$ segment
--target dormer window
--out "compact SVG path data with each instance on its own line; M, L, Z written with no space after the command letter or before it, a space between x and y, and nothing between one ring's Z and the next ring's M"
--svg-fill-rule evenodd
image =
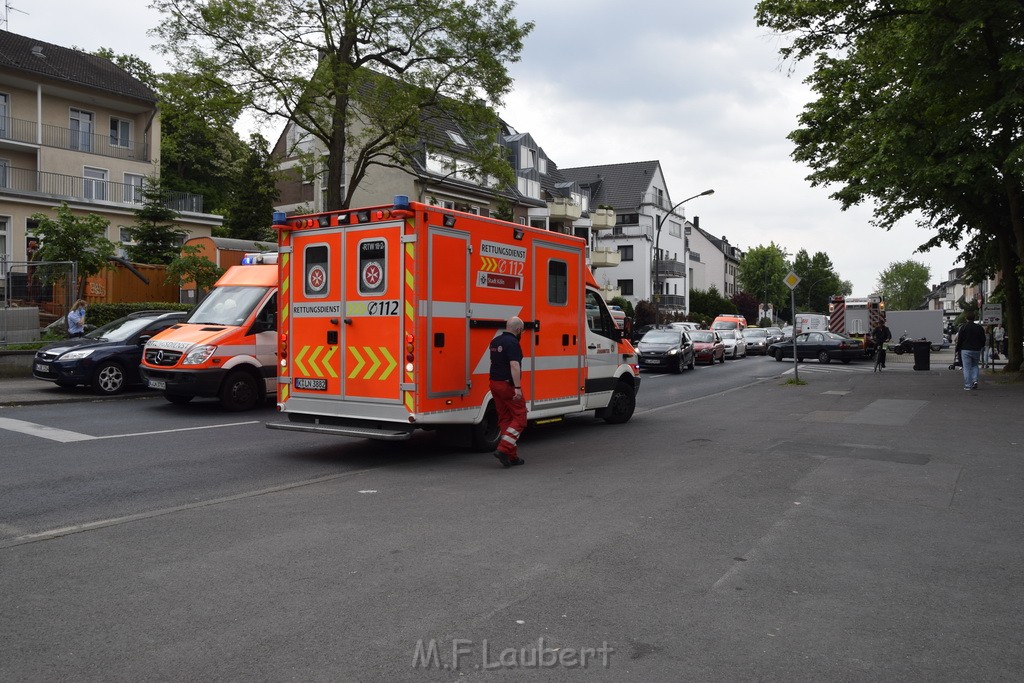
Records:
M547 175L547 159L542 156L538 158L538 172L543 175Z
M468 146L465 140L459 133L454 131L448 130L447 133L450 139L456 144L464 147Z

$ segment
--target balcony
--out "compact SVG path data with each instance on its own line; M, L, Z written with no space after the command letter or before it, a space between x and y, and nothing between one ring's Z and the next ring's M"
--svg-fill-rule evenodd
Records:
M681 310L685 309L685 298L683 295L665 294L655 295L658 299L658 304L660 308L670 310L674 309Z
M556 221L574 221L580 218L582 214L582 207L569 198L561 197L556 197L547 203L549 215L549 219Z
M590 251L590 262L591 268L611 267L618 266L621 262L621 253L616 249L595 249Z
M602 298L607 302L622 296L621 289L608 283L604 283L600 291Z
M681 278L686 276L686 270L684 264L680 261L672 259L663 259L658 262L658 275L660 279L671 278Z
M147 142L129 140L122 144L114 137L64 128L46 124L39 126L36 122L8 117L0 117L0 148L15 148L15 143L56 148L83 152L108 157L146 162L150 160Z
M600 208L590 212L590 216L592 224L592 229L597 230L609 230L615 227L616 223L616 215L613 209Z
M85 201L100 204L140 207L144 203L143 188L137 185L44 172L27 169L0 166L0 197L18 195L57 201ZM167 207L179 212L203 213L203 197L192 193L168 192Z

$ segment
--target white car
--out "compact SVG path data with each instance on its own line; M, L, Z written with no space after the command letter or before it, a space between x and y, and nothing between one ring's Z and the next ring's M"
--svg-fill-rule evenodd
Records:
M742 331L738 330L718 330L720 336L725 346L725 356L729 358L736 359L747 356L747 345Z
M668 325L674 328L681 329L688 332L694 330L700 329L699 323L693 322L684 321L682 322L673 322Z

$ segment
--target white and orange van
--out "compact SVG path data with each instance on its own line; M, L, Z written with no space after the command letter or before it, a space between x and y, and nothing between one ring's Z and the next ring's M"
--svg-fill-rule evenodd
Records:
M168 401L178 404L190 401L196 397L217 397L228 410L246 410L254 407L267 397L275 395L277 338L276 324L278 275L277 253L248 255L241 265L230 267L217 282L209 294L191 313L185 321L168 328L151 338L145 346L140 372L148 387L160 390Z
M275 215L280 267L278 408L288 421L266 424L269 428L390 440L407 439L417 429L460 428L479 451L494 450L500 437L488 380L490 340L516 315L526 323L522 338L524 391L530 421L556 421L571 413L591 410L608 422L621 424L632 417L640 379L635 350L617 327L586 262L586 242L576 237L396 198L394 205L287 218Z

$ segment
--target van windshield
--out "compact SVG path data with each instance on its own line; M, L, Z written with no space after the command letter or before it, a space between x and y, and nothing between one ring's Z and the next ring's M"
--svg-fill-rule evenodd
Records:
M225 287L215 287L211 293L199 304L187 321L192 324L229 325L241 325L247 320L253 311L266 294L269 288L250 286L227 286Z

